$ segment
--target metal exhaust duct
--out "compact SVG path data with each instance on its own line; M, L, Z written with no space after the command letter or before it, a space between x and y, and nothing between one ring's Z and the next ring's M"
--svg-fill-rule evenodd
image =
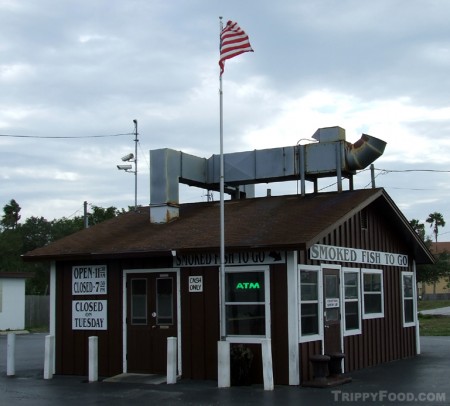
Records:
M365 134L354 144L345 141L345 130L339 127L319 128L313 136L318 142L310 144L224 154L224 162L225 192L236 198L243 196L254 197L254 185L260 183L279 182L293 180L300 180L302 188L302 196L305 192L305 180L316 182L318 178L336 176L338 180L338 191L342 190L342 177L352 178L358 169L364 169L383 154L387 142ZM219 170L219 154L206 159L170 149L159 149L150 151L150 212L151 222L164 223L178 217L179 193L179 183L219 192L220 175Z
M366 168L368 166L383 154L386 146L386 142L377 138L366 134L362 134L361 138L353 144L347 144L346 153L347 170L353 171Z

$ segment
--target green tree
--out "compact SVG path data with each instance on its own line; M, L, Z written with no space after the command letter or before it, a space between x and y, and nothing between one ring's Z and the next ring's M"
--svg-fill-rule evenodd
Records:
M422 240L425 240L425 227L423 223L420 223L420 221L416 219L412 219L409 223L417 234L419 235Z
M439 253L433 253L435 258L435 264L417 265L417 282L422 282L431 284L437 282L440 278L449 276L449 266L450 254L447 252L443 252ZM414 230L424 242L431 252L432 241L430 237L426 237L425 232L425 225L418 220L414 219L409 222ZM435 236L437 240L438 227L445 225L441 214L436 212L429 215L428 219L426 221L433 224L433 222L437 221L437 228L435 228Z
M422 282L430 284L438 282L440 278L449 276L449 268L450 254L446 251L440 253L434 254L435 260L435 264L427 264L417 265L417 282ZM431 239L427 239L425 242L430 249L432 243Z
M19 228L21 234L22 242L22 248L24 253L33 250L33 249L47 245L51 241L52 231L51 233L52 226L51 222L50 222L43 217L29 217L25 221Z
M70 219L63 217L59 219L56 219L51 222L51 234L50 241L55 241L66 236L74 233L84 228L84 222L82 216L77 216Z
M22 244L22 237L21 233L17 230L13 229L4 229L0 234L0 270L3 272L17 272L23 270L23 264L19 256L23 253Z
M1 226L6 229L13 229L17 228L19 221L21 217L19 213L20 213L21 208L17 202L13 198L10 202L3 207L4 214L0 222Z
M112 206L107 208L103 208L95 205L90 205L91 209L91 213L88 214L88 217L89 225L94 225L115 217L120 213L118 209L117 208Z
M435 237L435 242L437 243L439 227L444 227L445 225L446 224L442 214L437 212L435 212L430 214L426 220L426 222L430 223L430 227L433 227L433 233Z
M49 278L49 262L22 262L21 257L24 253L43 246L80 230L84 228L84 220L81 216L70 218L62 218L49 221L42 217L29 217L23 223L19 224L21 208L15 200L11 200L4 208L4 214L0 222L0 270L8 272L33 272L35 276L27 280L26 289L27 294L48 294ZM92 211L89 215L91 224L97 224L119 214L118 210L114 207L104 208L92 205Z

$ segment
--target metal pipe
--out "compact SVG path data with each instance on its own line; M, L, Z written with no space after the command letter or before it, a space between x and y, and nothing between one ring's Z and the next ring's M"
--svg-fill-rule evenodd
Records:
M366 134L362 134L361 138L353 144L347 144L345 150L346 169L352 171L352 170L363 169L373 162L382 155L386 146L386 142L375 137Z

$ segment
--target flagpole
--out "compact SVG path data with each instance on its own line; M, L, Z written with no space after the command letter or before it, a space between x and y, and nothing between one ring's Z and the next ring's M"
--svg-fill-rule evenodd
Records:
M220 295L219 299L220 311L220 331L221 341L225 340L226 336L225 311L225 237L224 206L224 165L223 142L223 101L222 78L222 73L219 77L220 86L219 90L220 100L220 274L219 287ZM223 27L222 17L219 17L220 21L220 33L222 33Z

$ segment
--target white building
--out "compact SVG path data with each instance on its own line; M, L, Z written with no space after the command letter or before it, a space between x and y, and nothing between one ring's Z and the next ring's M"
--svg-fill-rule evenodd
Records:
M25 327L25 280L31 276L31 274L22 272L0 272L0 331L5 330L23 330Z

